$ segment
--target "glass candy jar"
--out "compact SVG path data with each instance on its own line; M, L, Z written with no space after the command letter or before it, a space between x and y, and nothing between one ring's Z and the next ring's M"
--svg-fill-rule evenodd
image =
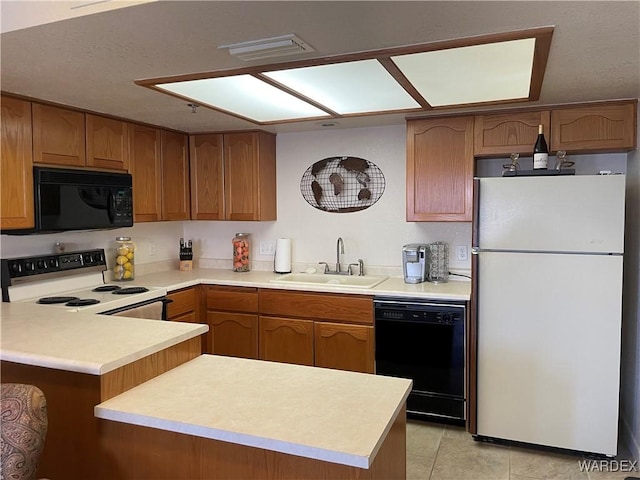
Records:
M116 237L115 259L115 263L113 271L113 279L116 281L129 281L134 280L135 276L134 266L135 254L135 244L131 241L131 237Z
M236 233L232 240L233 248L233 272L245 272L250 271L250 233Z

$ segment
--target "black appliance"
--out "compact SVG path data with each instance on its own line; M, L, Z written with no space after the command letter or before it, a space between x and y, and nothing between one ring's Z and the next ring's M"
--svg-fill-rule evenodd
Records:
M407 413L412 417L462 424L466 418L465 397L465 335L466 303L425 301L402 298L376 297L374 301L375 317L375 374L413 379L413 387L407 401Z
M75 230L107 229L133 226L132 175L125 173L116 173L86 170L34 167L34 193L35 229L23 230L10 230L1 233L14 234L44 233Z

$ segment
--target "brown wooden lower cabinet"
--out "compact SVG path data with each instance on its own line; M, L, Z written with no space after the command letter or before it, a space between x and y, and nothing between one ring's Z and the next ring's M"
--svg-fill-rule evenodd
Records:
M47 403L48 429L45 445L37 473L37 478L80 480L101 478L101 472L108 458L103 449L102 434L98 420L94 415L94 407L100 403L201 355L201 340L196 337L101 375L95 375L1 361L2 382L25 383L35 385L44 392Z
M261 316L259 320L260 330L259 334L260 342L260 359L264 360L314 366L314 321L308 320Z
M314 342L315 346L315 366L368 373L374 373L374 328L370 326L342 324L323 322L315 322Z
M100 474L92 477L101 480L185 479L198 480L225 479L280 480L324 480L331 479L354 480L385 480L406 478L406 410L403 406L383 441L369 469L365 469L311 458L173 432L100 419L102 445L108 460Z
M207 322L209 326L211 335L211 343L208 349L213 354L255 359L259 358L258 343L258 316L254 314L208 311L207 314Z
M206 319L203 319L201 314L202 308L201 291L199 286L196 286L170 292L167 296L172 302L167 305L167 320L180 322L193 323L206 323ZM203 353L210 353L210 341L211 332L208 332L201 336L201 347Z

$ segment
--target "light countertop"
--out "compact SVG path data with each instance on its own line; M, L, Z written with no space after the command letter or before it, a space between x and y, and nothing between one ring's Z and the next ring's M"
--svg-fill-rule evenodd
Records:
M95 415L100 418L187 434L363 468L369 467L409 394L412 382L404 379L320 368L220 356L202 355L95 407Z
M270 281L278 278L282 275L267 271L234 272L227 269L205 268L195 268L191 271L168 270L142 275L136 275L135 285L163 287L170 291L176 290L200 284L209 284L295 290L372 295L377 296L410 297L434 300L447 300L468 301L470 297L471 283L467 281L459 281L451 280L446 283L436 284L428 282L417 284L406 284L402 278L390 277L373 288L364 288L348 287L340 285L314 285L274 283Z
M46 306L20 303L0 303L1 330L0 358L5 361L96 375L100 375L207 332L207 325L152 320L53 310Z

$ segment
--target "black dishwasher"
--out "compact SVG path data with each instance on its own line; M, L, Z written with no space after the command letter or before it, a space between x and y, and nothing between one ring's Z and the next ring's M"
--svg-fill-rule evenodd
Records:
M413 379L413 386L407 402L407 413L413 417L461 423L465 418L465 328L466 308L465 303L432 301L423 301L405 298L376 297L374 301L375 317L375 374Z

